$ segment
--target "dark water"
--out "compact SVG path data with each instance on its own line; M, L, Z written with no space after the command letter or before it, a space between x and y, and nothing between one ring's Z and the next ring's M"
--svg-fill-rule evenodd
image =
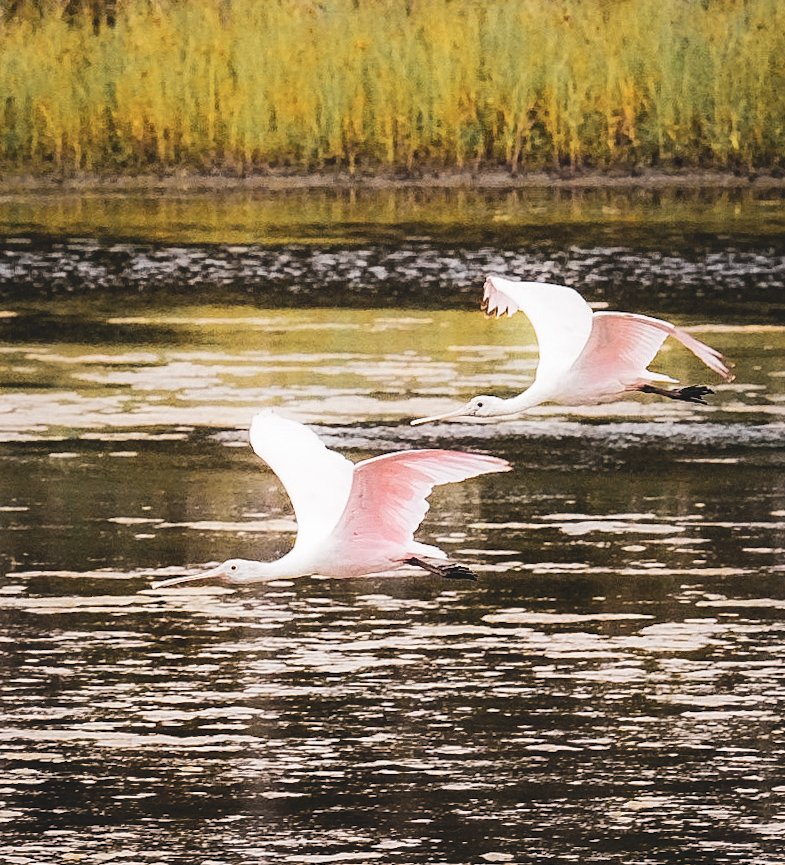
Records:
M620 204L627 224L637 211L639 243L612 217L596 230L585 214L524 249L503 233L445 237L434 216L429 237L395 228L394 216L338 241L320 198L307 231L278 217L292 242L232 238L231 246L129 236L129 230L75 240L59 229L8 240L1 256L0 439L0 661L2 665L0 859L4 863L474 863L479 862L782 863L785 840L785 481L785 318L782 307L783 237L770 222L732 234L736 202L708 207L701 245L677 243L673 222L652 204ZM315 425L329 444L356 459L397 448L440 445L496 453L514 462L515 471L437 489L420 534L481 574L477 585L457 586L407 572L359 580L300 579L249 590L199 589L151 592L149 582L231 556L269 559L289 549L296 529L284 491L244 444L248 420L264 404ZM484 390L505 395L523 387L537 363L534 337L523 320L486 321L475 308L483 274L496 268L572 282L593 300L666 314L736 361L737 382L718 386L709 407L634 401L578 410L543 406L524 421L410 428L407 421ZM657 367L686 381L715 382L677 345L661 355ZM332 241L327 250L312 242L320 219ZM226 233L249 224L242 210ZM230 280L210 295L222 267Z

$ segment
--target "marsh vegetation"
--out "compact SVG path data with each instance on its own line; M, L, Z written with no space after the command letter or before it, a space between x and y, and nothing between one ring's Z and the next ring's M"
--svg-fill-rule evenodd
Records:
M785 140L785 7L776 0L724 0L712 3L657 0L583 3L578 0L493 0L484 4L468 0L278 0L269 4L247 0L72 2L3 2L0 18L0 166L13 171L126 171L182 169L240 174L268 169L433 170L507 166L512 172L536 168L716 167L728 170L776 169L782 166Z

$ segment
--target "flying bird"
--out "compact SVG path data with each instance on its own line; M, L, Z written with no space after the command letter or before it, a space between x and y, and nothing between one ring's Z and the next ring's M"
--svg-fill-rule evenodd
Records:
M232 585L247 584L316 574L334 577L356 577L414 564L439 577L454 579L477 579L464 565L449 563L441 548L414 541L414 534L428 510L427 498L435 486L463 480L487 473L509 471L510 465L504 460L489 456L437 449L412 450L385 454L355 464L333 450L328 449L313 431L268 409L255 414L250 430L251 447L277 475L290 497L299 526L294 547L278 560L267 562L231 559L209 571L154 583L154 589L189 583L215 582Z
M690 386L667 390L662 384L678 384L677 379L647 369L668 336L674 337L727 382L735 378L721 354L669 322L644 315L624 312L593 311L575 290L563 285L508 280L499 276L488 276L485 282L482 307L488 315L511 315L520 310L528 317L535 331L539 348L539 361L534 382L522 394L506 399L486 395L476 396L460 408L443 414L410 421L414 425L452 418L511 416L546 402L570 405L598 404L614 400L626 394L638 392L696 403L705 403L704 396L712 391L706 386Z

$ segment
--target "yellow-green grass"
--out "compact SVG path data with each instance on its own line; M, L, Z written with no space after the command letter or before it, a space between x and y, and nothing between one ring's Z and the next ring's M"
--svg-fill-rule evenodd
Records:
M785 166L785 4L778 0L189 0L128 0L84 5L41 0L18 5L0 19L0 165L7 170L132 170L185 168L242 172L279 165L308 170L331 166L398 169L507 166L513 170L548 167L708 166L729 169Z

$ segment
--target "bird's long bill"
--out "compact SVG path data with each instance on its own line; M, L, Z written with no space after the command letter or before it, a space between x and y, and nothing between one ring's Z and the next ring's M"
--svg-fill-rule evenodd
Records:
M467 406L462 406L461 408L439 415L415 419L409 422L413 426L464 416L466 416Z
M184 584L193 584L197 585L224 581L228 577L222 565L198 574L173 578L152 583L151 588L155 590L177 586Z

